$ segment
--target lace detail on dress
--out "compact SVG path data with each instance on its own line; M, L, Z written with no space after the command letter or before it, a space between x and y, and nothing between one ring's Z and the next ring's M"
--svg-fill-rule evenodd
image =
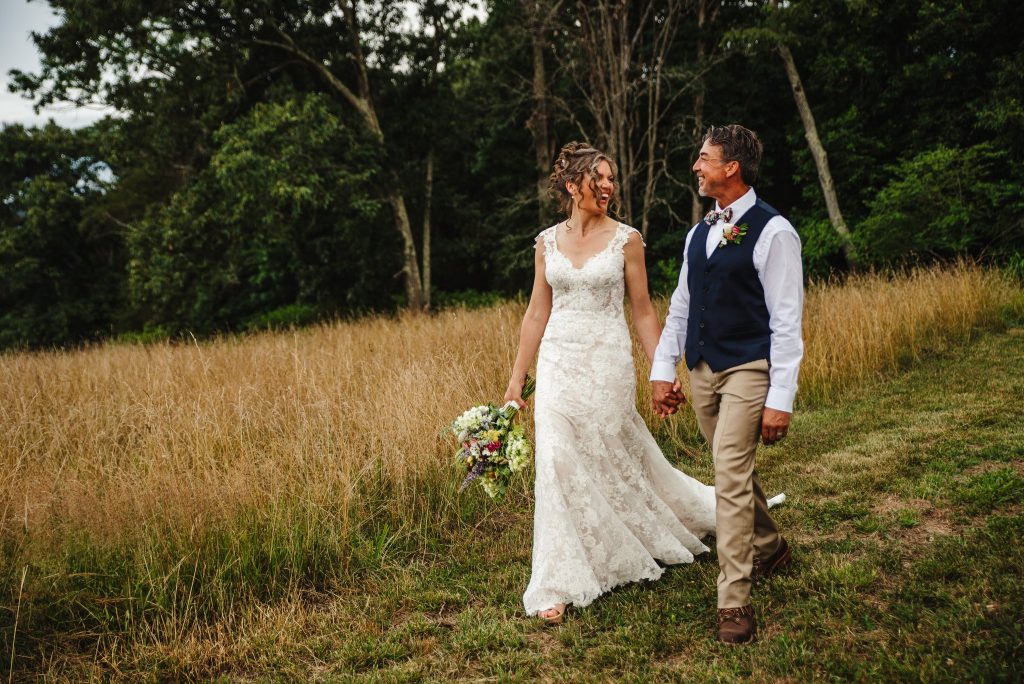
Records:
M632 344L624 314L624 248L635 228L620 224L606 248L576 268L558 249L553 226L539 234L536 245L544 247L546 278L552 289L552 309L541 344L537 364L535 516L532 577L523 599L527 612L532 614L561 602L583 606L614 586L632 581L658 578L663 571L655 559L672 564L692 561L694 555L708 551L699 538L714 530L714 490L676 470L668 463L635 408L635 373L632 360Z
M632 234L637 234L640 238L645 247L647 245L643 240L642 235L638 229L620 223L619 227L610 244L611 248L621 253L628 242Z

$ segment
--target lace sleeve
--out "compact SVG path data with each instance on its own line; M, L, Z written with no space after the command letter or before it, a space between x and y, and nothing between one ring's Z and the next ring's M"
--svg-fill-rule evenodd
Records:
M612 245L615 251L621 253L633 233L640 235L642 244L646 247L646 242L644 242L642 236L638 230L630 226L624 224L620 224L616 234L612 241Z
M556 226L552 226L539 233L535 238L535 249L539 248L543 246L545 258L549 256L554 242Z

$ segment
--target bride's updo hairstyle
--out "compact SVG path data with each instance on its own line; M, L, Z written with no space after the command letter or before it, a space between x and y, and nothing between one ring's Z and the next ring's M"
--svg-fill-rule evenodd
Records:
M618 171L616 163L604 153L586 143L571 142L562 147L554 164L554 168L549 178L549 192L558 202L565 216L571 216L574 199L565 186L568 181L581 188L585 177L589 174L589 185L595 195L599 194L597 183L597 167L603 160L611 166L613 176L617 176ZM609 203L609 213L616 211L618 207L617 193L618 185L616 180Z

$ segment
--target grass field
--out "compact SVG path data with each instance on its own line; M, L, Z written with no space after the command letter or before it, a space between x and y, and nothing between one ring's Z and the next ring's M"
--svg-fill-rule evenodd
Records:
M713 643L714 558L670 570L661 582L616 590L554 631L523 618L519 599L529 573L531 493L522 479L504 506L491 505L477 492L460 496L441 427L470 403L501 396L522 304L420 317L369 320L195 345L105 346L74 353L0 356L1 572L0 650L13 677L102 678L499 679L671 678L709 680L748 675L773 679L1020 679L1022 654L1024 443L1017 404L1024 391L1020 291L990 272L963 268L813 287L808 294L801 400L791 440L759 456L766 487L791 497L778 514L799 558L793 573L767 583L756 599L765 627L758 647L734 652ZM656 425L656 436L680 467L709 482L709 460L689 418Z

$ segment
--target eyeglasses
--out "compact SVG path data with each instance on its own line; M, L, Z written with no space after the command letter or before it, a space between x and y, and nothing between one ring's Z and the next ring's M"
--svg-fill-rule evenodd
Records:
M695 162L701 162L717 164L726 164L736 160L712 159L703 157L699 157Z

